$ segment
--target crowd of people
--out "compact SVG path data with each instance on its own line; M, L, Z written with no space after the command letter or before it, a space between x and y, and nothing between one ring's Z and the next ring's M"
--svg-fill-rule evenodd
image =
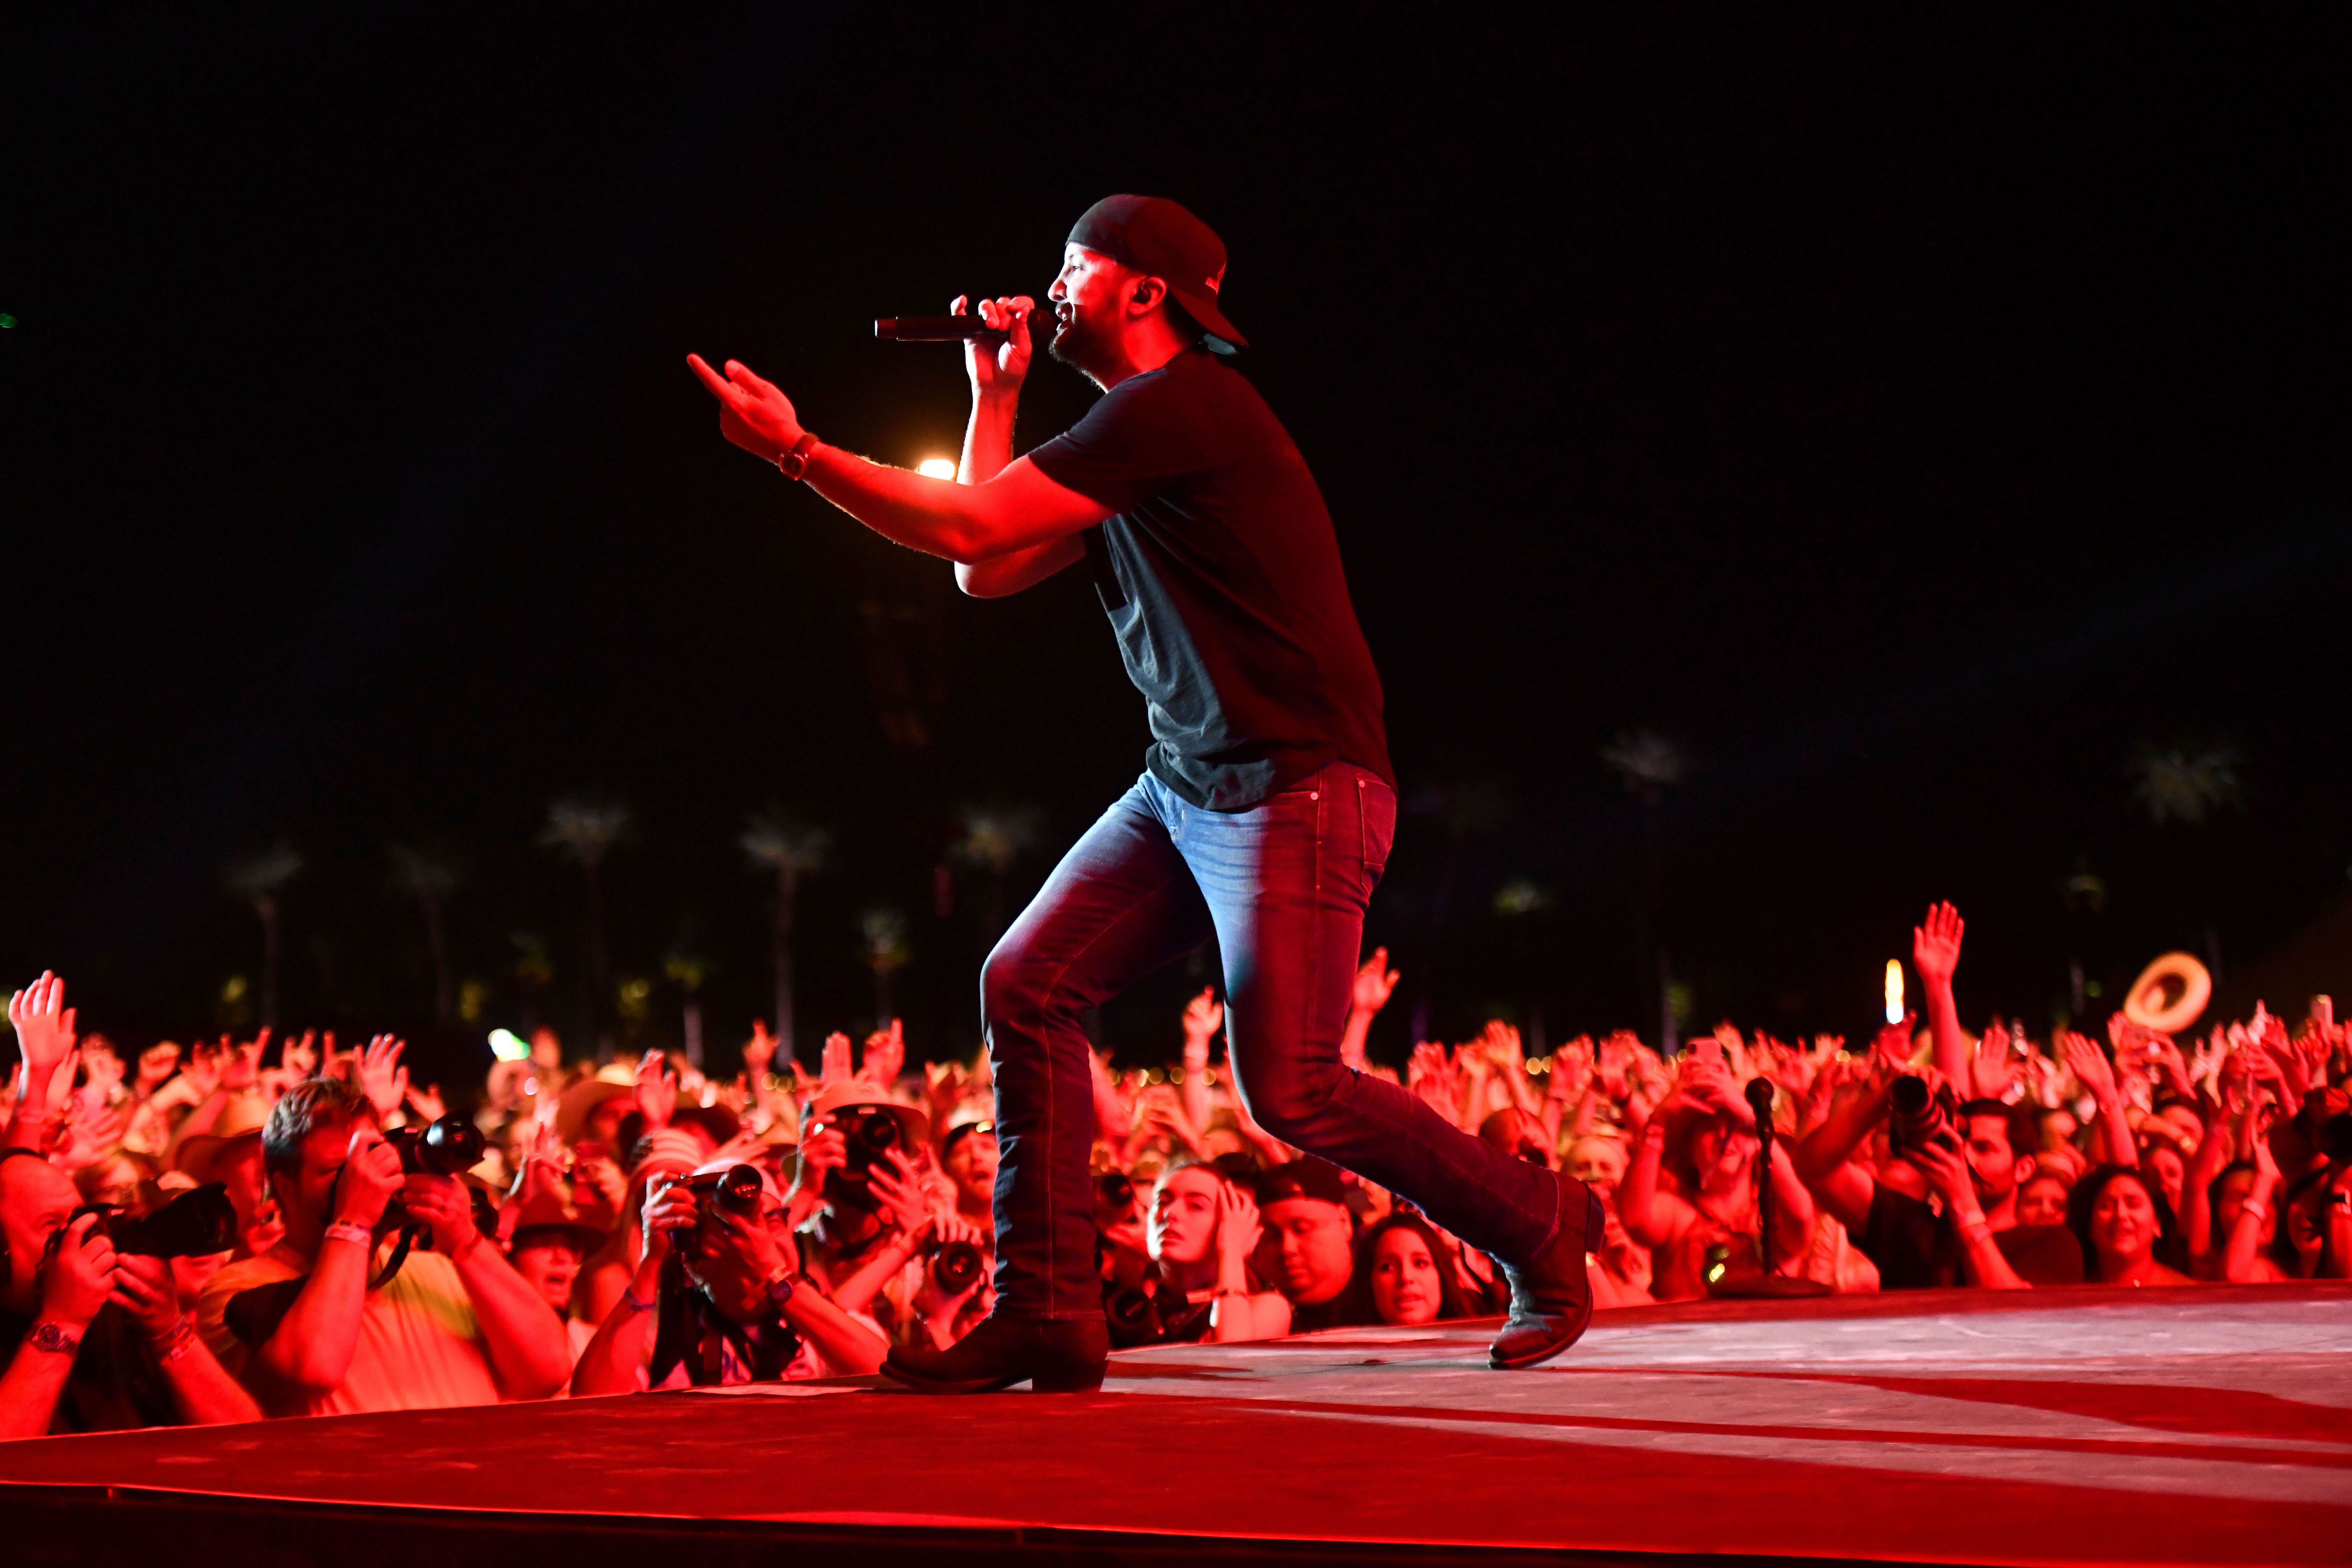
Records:
M100 1035L79 1035L59 979L45 974L10 1001L18 1068L0 1101L0 1437L874 1373L893 1344L952 1345L991 1310L997 1145L987 1059L909 1066L901 1029L826 1039L814 1076L756 1025L734 1080L714 1081L667 1056L571 1062L551 1031L493 1068L468 1105L411 1079L394 1037L341 1049L331 1035L157 1045L128 1061ZM1351 1068L1397 1080L1458 1127L1592 1186L1606 1214L1590 1279L1604 1309L1738 1295L1774 1273L1834 1291L2344 1279L2352 1258L2352 1047L2324 996L2296 1027L2264 1010L2183 1043L2114 1016L2103 1042L2069 1031L2035 1040L2017 1023L1963 1029L1952 991L1964 927L1943 904L1916 931L1914 961L1927 1006L1855 1050L1833 1036L1790 1043L1725 1026L1668 1058L1624 1031L1533 1056L1500 1021L1465 1045L1418 1044L1402 1074L1366 1059L1367 1033L1400 979L1379 951L1359 971L1340 1052ZM1163 1069L1095 1068L1097 1255L1114 1346L1255 1340L1346 1325L1413 1325L1503 1311L1508 1289L1493 1262L1377 1187L1286 1146L1254 1120L1218 1053L1223 1008L1205 990L1182 1013L1181 1059Z

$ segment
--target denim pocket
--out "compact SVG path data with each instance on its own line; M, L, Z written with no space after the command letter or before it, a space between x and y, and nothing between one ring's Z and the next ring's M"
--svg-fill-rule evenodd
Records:
M1395 828L1396 802L1394 793L1382 779L1360 772L1354 776L1359 803L1360 858L1368 889L1377 883L1384 871Z

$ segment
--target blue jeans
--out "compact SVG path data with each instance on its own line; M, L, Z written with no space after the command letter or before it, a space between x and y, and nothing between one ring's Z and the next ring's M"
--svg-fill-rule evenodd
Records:
M1244 813L1213 813L1190 805L1148 772L1069 851L988 959L982 980L982 1017L994 1075L1002 1161L994 1195L999 1307L1020 1316L1080 1319L1101 1315L1090 1157L1096 1129L1091 1068L1079 1015L1215 935L1224 964L1229 1060L1250 1113L1274 1136L1402 1195L1468 1243L1514 1264L1533 1259L1558 1229L1559 1188L1553 1175L1459 1131L1405 1089L1344 1067L1339 1056L1368 900L1386 861L1396 822L1394 791L1370 771L1338 762Z

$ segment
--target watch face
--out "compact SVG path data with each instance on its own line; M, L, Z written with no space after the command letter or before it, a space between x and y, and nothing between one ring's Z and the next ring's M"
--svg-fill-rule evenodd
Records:
M42 1323L34 1332L31 1342L34 1347L41 1351L57 1353L69 1353L78 1350L79 1341L68 1335L55 1323Z

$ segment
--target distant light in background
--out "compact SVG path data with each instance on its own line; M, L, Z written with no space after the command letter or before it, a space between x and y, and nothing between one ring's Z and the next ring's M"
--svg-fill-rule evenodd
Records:
M925 477L940 479L952 480L956 479L959 466L955 460L942 458L923 458L918 466L918 471Z
M1905 984L1902 967L1899 960L1890 960L1886 966L1885 986L1885 1020L1890 1026L1902 1024L1905 1015Z
M509 1061L525 1059L530 1055L530 1044L509 1030L501 1027L490 1031L488 1037L488 1043L498 1061Z

